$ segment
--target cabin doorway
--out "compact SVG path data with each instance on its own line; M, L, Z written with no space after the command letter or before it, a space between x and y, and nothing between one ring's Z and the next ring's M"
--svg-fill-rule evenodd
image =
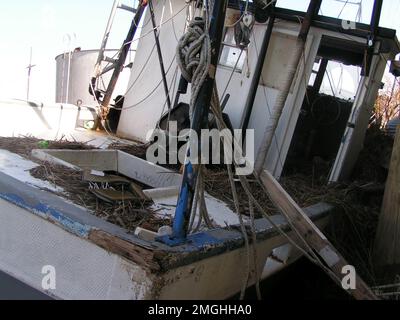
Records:
M351 114L355 98L359 88L365 48L363 44L348 40L323 35L308 85L284 167L283 175L290 175L296 173L311 175L317 179L328 179L339 150L341 142Z

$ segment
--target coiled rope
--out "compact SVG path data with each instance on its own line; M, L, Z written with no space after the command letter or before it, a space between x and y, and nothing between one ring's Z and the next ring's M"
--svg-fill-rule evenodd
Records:
M208 30L209 29L207 9L205 18L198 17L190 22L185 33L178 42L176 56L176 60L181 72L183 78L191 84L191 95L189 113L191 123L192 121L194 107L198 97L200 90L206 79L211 62L211 43ZM214 227L207 210L204 192L204 179L203 181L204 166L200 164L198 172L198 179L196 184L196 188L189 230L195 232L199 231L203 220L209 228ZM199 215L196 227L193 229L195 219L198 209Z
M208 30L208 23L205 23L205 19L201 18L195 18L189 25L186 32L178 42L176 60L183 76L191 85L190 115L190 119L192 119L194 105L197 100L199 92L207 76L210 64L211 64L211 45Z
M211 48L210 39L208 33L208 10L206 10L206 18L197 18L189 24L187 31L178 43L177 54L177 63L180 68L182 75L187 81L191 83L190 120L192 121L193 109L198 97L199 92L206 78L211 62ZM258 209L262 214L281 235L288 240L291 245L296 248L313 262L324 270L336 281L342 282L329 268L325 266L320 257L315 253L306 240L293 225L289 217L283 212L282 213L288 222L295 235L298 239L294 239L278 225L274 222L252 193L247 178L239 175L240 183L248 197L250 210L251 220L250 231L252 235L255 279L257 284L257 292L260 299L260 292L259 287L260 275L257 271L258 260L255 246L257 242L254 223L254 207ZM241 229L245 242L245 246L247 254L245 275L240 298L243 299L250 277L250 243L245 224L240 209L240 205L233 175L232 167L228 165L227 168L235 205L239 220ZM201 220L204 219L206 223L213 223L204 217L209 217L205 206L203 173L204 167L200 165L199 172L199 177L197 181L194 203L191 219L190 229L193 227L195 215L199 206L199 220L196 229L201 225ZM223 120L218 93L215 84L211 105L211 109L217 121L217 125L220 130L228 128ZM241 144L234 138L226 143L234 144L237 150L241 150ZM259 185L262 185L258 177L256 177ZM235 163L233 167L237 168L239 164ZM256 169L258 164L256 160ZM266 134L267 139L270 137Z
M192 122L194 107L196 102L201 88L206 79L211 62L211 44L208 29L209 16L206 9L206 19L197 17L189 25L186 32L178 42L176 57L177 63L181 71L182 75L191 85L191 90L190 109L189 113L190 119ZM207 211L205 199L204 182L204 166L199 164L198 176L195 194L189 227L189 231L198 231L203 220L208 227L212 227L212 222ZM245 245L247 254L245 275L241 292L240 299L244 298L250 275L250 249L249 240L246 229L240 210L240 206L231 166L227 165L228 169L230 183L233 193L235 206L241 227L241 231L245 240ZM215 86L213 91L211 107L214 114L217 118L217 122L219 129L223 128L222 112L217 91ZM193 228L198 209L199 215L197 225L194 230Z

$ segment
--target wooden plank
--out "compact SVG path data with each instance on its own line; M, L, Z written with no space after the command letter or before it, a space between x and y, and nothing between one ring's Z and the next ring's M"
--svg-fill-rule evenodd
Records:
M353 105L350 118L349 116L349 125L345 130L329 179L330 182L336 182L348 178L352 170L363 147L366 132L370 118L371 113L376 100L377 95L380 88L381 80L386 67L386 60L379 57L380 56L375 56L370 76L363 79L360 84ZM390 60L391 54L385 57Z
M344 266L349 265L345 260L324 235L307 216L306 214L282 187L279 183L268 171L264 170L259 177L268 195L277 208L281 210L289 220L294 229L296 229L312 249L319 254L319 255L330 269L339 279L343 279L342 269ZM373 300L377 299L369 288L357 274L356 283L356 290L347 290L353 297L359 300Z
M400 126L398 126L392 153L391 161L385 191L375 242L373 259L374 257L374 264L378 267L395 267L399 268L400 264L400 222L399 224L400 216Z
M160 266L154 259L154 252L138 246L132 243L119 238L103 231L99 230L90 231L89 240L97 245L108 251L124 257L151 271L160 271Z

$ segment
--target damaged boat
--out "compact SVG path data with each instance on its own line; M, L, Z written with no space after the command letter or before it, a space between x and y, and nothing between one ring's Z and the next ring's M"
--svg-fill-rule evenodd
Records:
M245 184L239 175L226 173L233 189L241 183L248 202L240 203L233 190L226 200L223 195L209 194L202 186L202 167L187 161L180 167L156 164L136 152L127 152L128 147L148 146L153 142L150 133L159 128L170 136L168 121L175 120L181 129L192 129L197 132L209 126L220 129L223 123L229 130L254 131L254 165L264 183L270 184L262 198L273 192L285 201L289 197L274 181L284 173L319 157L329 164L328 183L345 179L353 167L362 146L370 115L386 66L400 51L395 31L379 27L380 1L376 1L370 25L358 23L351 29L341 20L317 14L321 1L312 1L307 13L276 7L276 1L221 1L211 6L208 1L141 1L133 9L115 1L100 50L69 52L57 57L57 103L53 105L18 101L1 101L0 108L7 117L1 119L0 134L5 139L13 137L36 137L26 152L18 151L15 145L0 153L0 270L36 289L58 299L227 299L281 270L305 254L310 254L308 241L294 242L300 234L282 205L270 212L246 191L260 188L251 176ZM120 50L106 50L107 40L118 9L131 11L134 16L128 35ZM304 220L321 230L327 225L335 207L323 202L302 209L291 201L291 208L305 214ZM333 69L338 64L354 84L341 92L322 90ZM318 252L330 268L341 259L327 245ZM43 286L43 266L52 266L56 272L56 286ZM78 149L48 147L63 138L83 143ZM197 79L193 67L201 66L202 54L209 60L204 76ZM49 171L40 179L32 174L33 169L46 165L59 171ZM129 80L123 93L116 88L121 73L128 73ZM191 42L199 41L201 50L190 60ZM74 173L85 189L70 189ZM187 32L204 32L193 40ZM137 45L133 58L129 57L133 41ZM200 53L208 43L211 50Z

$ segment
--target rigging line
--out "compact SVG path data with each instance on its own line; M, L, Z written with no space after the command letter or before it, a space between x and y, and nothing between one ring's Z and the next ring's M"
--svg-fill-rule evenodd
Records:
M334 272L324 265L321 259L314 251L299 232L293 225L291 221L283 211L281 214L287 221L292 230L303 243L308 250L304 249L284 231L274 222L255 198L250 189L246 178L242 176L239 176L243 187L248 196L253 202L263 215L271 224L280 233L296 248L306 256L312 262L321 267L334 280L338 281L339 284L341 281ZM261 182L258 179L258 181L262 188Z
M154 44L154 45L149 56L146 61L143 67L139 73L137 77L127 90L125 94L125 96L131 91L139 79L144 70L148 64L156 46L156 44ZM174 17L176 17L179 13L183 11L183 9L187 8L189 4L188 4L175 14L169 19L161 23L160 24L160 25L154 28L149 32L146 34L132 41L136 41L146 36L152 32L155 32L152 30L157 29L161 29L160 27L166 23L171 20L173 21ZM114 55L116 56L118 53L118 52ZM151 20L149 17L149 21ZM120 51L122 49L121 47Z
M227 167L231 185L232 191L235 201L235 205L238 216L240 222L240 226L245 243L247 256L246 262L246 271L242 286L240 295L240 299L243 300L245 295L249 279L250 271L250 254L249 241L243 221L243 217L240 213L240 207L233 178L231 167L228 165ZM219 105L219 99L215 83L214 85L211 102L211 108L213 108L217 118L222 116L221 108L216 106ZM210 33L208 31L210 19L210 12L209 12L211 4L207 1L205 8L205 22L204 33L206 34ZM189 73L187 76L193 77L192 82L193 87L193 82L198 85L202 84L204 76L199 72L192 76ZM191 104L192 106L192 98L197 99L197 90L192 88L192 93ZM203 193L200 191L202 199L200 199L202 205L204 203L204 191ZM207 36L203 41L203 46L208 46ZM207 72L207 55L206 57L206 62L202 64L204 65L205 72ZM217 124L221 130L221 124L217 119ZM178 62L181 66L181 70L184 71L184 66ZM200 208L200 214L204 213ZM210 49L206 48L207 52ZM208 55L210 53L205 53Z
M250 274L250 253L249 240L241 211L240 210L240 204L239 199L237 194L237 190L234 182L232 169L230 165L227 165L229 179L231 186L232 192L234 199L236 198L235 202L236 210L240 224L241 231L244 239L247 256L246 262L246 275L243 284L243 286L241 291L240 300L243 300L244 298L248 283Z
M278 226L272 221L268 215L254 197L250 190L248 186L248 182L245 177L239 176L241 182L243 187L248 195L249 198L256 204L258 208L272 225L278 229L289 241L293 245L299 249L305 256L309 257L310 260L318 265L327 272L327 274L331 276L331 278L340 283L341 279L338 278L335 273L324 265L321 259L313 250L296 228L294 228L290 220L284 213L282 213L285 217L292 229L304 243L305 247L310 251L308 252L302 248L293 240ZM217 120L226 127L226 125L220 115L220 111L215 113ZM235 138L234 140L235 144L239 145Z
M149 16L147 22L143 22L142 26L140 28L140 26L135 24L135 26L139 29L144 29L144 27L145 27L150 23L152 19L151 20L151 16ZM159 25L155 27L157 29L164 24L162 22L163 16L163 12L160 19L160 23ZM167 0L164 0L163 8L164 6L165 8L165 4ZM147 11L147 8L146 9Z
M171 91L173 95L175 93L176 85L176 81L178 73L178 66L176 66L173 77L172 78L171 83L169 87L169 93L170 95ZM167 101L166 99L164 103L163 102L163 107L162 111L160 115L160 120L164 114ZM159 121L156 126L160 129L159 125ZM172 87L172 91L171 90Z
M327 274L331 276L331 278L339 283L343 280L339 278L334 272L324 265L324 264L321 260L313 250L308 244L304 238L304 237L300 235L296 228L293 227L290 221L283 212L281 214L287 221L291 227L292 231L298 234L299 239L303 241L309 251L305 250L291 238L287 232L283 231L283 229L276 224L259 203L255 198L250 189L245 185L249 183L244 176L239 176L243 187L248 196L253 202L263 215L280 234L289 241L290 244L296 248L305 256L312 262L323 269Z
M343 91L343 83L344 71L344 67L342 63L340 63L340 69L341 71L338 83L336 89L339 94L341 94Z
M225 27L233 27L237 25L242 19L247 12L248 12L247 9L245 11L239 18L236 22L230 25L225 25ZM264 10L274 3L278 1L276 0L272 0L271 2L267 3L267 5L266 6L262 8ZM256 23L259 25L263 25L266 23ZM250 1L247 0L246 6L247 8L247 3Z
M160 23L159 23L161 27L164 17L166 8L166 4L167 0L164 0L164 1L163 5L160 19ZM149 0L147 1L152 1L150 0ZM160 31L159 32L160 34Z
M159 88L163 81L161 81L163 80L159 81L155 88L150 92L142 99L138 102L130 106L121 108L118 108L111 106L109 108L117 110L127 110L132 109L143 103L145 101L151 96L153 95L155 91ZM172 60L167 70L166 71L166 75L168 74L175 60L175 55Z
M154 44L152 49L148 57L143 65L143 66L136 78L126 91L124 95L125 96L131 91L136 84L138 80L139 80L144 71L148 65L149 62L153 54L156 47L156 44ZM118 103L120 101L119 99Z
M358 6L357 12L356 14L355 21L360 22L361 22L362 16L362 0L361 0L358 2L350 2L349 0L343 1L345 0L334 0L337 2L344 3L344 5L339 14L337 18L339 19L345 8L347 4L356 5Z
M293 225L288 217L282 212L282 216L285 217L289 225L294 233L296 233L300 240L302 240L305 246L309 250L308 252L299 245L284 231L271 219L264 209L255 198L250 189L249 184L246 177L239 175L239 177L241 184L248 196L253 202L264 216L278 232L282 234L290 243L307 257L314 263L318 265L330 275L332 279L340 283L341 281L332 270L325 266L321 259L313 250L299 232ZM211 106L214 113L216 117L219 128L227 128L223 118L222 118L220 110L216 108L215 103L212 103ZM241 147L235 136L232 141L239 151ZM261 186L263 188L259 179L258 182ZM216 103L218 103L218 99L216 99ZM230 168L228 166L228 174ZM237 167L236 163L233 164Z
M345 34L346 33L341 33L341 36L345 37L347 39L352 41L356 41L357 36L353 36ZM332 26L336 26L335 24L326 22L320 22L323 24ZM357 29L357 28L353 30L363 31L365 30ZM323 9L320 9L321 15L323 15L322 10ZM299 19L299 16L295 16L298 17Z
M250 189L248 181L246 177L239 175L240 182L247 195L253 202L263 215L279 233L283 236L296 248L301 252L314 263L319 266L324 270L330 275L332 279L341 283L341 279L338 278L334 272L324 265L324 264L321 260L302 236L296 228L294 228L289 218L282 212L282 216L285 217L293 232L296 233L300 240L304 243L305 247L309 250L308 252L299 245L284 231L271 218L264 209L255 198ZM220 110L216 109L214 104L210 104L216 117L219 128L227 128L225 123L221 115ZM235 136L232 141L240 151L241 147ZM228 174L230 168L228 165ZM258 182L261 186L261 183L258 179ZM233 184L233 193L235 188ZM237 167L236 163L233 164ZM218 102L218 98L216 101Z
M241 49L240 53L236 62L233 68L229 78L226 86L224 90L222 95L221 96L222 98L220 102L221 104L224 99L226 94L229 87L234 74L237 70L237 66L243 53L244 49Z
M172 109L171 99L169 95L168 83L167 82L164 63L161 46L160 43L160 36L161 30L155 29L154 30L154 36L157 49L158 56L161 74L163 82L165 94L167 99L168 109ZM154 11L153 0L151 0L148 2L150 14L152 21L152 27L156 28L155 13ZM164 9L165 7L165 1L164 3Z
M179 41L179 39L176 32L175 23L173 18L171 21L171 22L174 34L174 36L177 42ZM173 13L173 11L172 2L173 1L169 0L170 11L172 15ZM187 16L187 13L186 14Z
M108 125L107 121L105 120L101 120L101 123L103 127L106 132L110 137L114 137L114 133L113 135L111 132L110 126L109 128ZM108 130L109 129L110 129L110 131ZM108 128L107 130L107 126Z
M116 50L116 52L111 58L111 59L115 59L118 54L119 54L120 50L118 50L120 49ZM110 65L114 63L110 62L107 62L107 64L101 69L103 70L110 66Z
M141 27L138 25L133 21L135 25L138 29L142 29L148 25L151 21L151 20L150 16L147 21L144 21ZM167 0L163 0L165 1ZM146 9L147 11L147 8Z
M338 27L337 24L324 21L319 21L320 24L337 28ZM354 41L355 39L353 38L361 38L358 36L353 36L343 33L341 33L341 36L345 37L350 40ZM366 36L367 34L366 30L362 29L355 27L357 28L351 29L354 31L359 31L360 33L364 33ZM305 18L298 15L292 15L294 14L288 16L299 19L300 19L301 22L303 18L304 19ZM323 15L321 10L320 9L321 15ZM284 22L285 22L285 20L281 20ZM323 26L319 27L322 28L323 28Z
M262 296L260 288L260 274L258 270L258 261L257 246L256 248L257 242L257 236L255 222L255 218L254 207L253 203L251 199L249 199L249 208L251 224L249 225L251 226L252 246L253 250L254 266L256 282L255 288L256 286L256 292L258 300L262 300Z
M315 258L318 263L322 265L322 263L319 259L314 253L311 248L305 240L306 239L303 239L297 230L292 226L292 231L293 229L303 241L306 246L307 247L308 247L310 251ZM274 135L274 139L276 143L278 151L278 157L280 161L280 163L283 169L283 164L281 158L281 151L277 142L277 138L275 132ZM270 110L264 86L263 85L264 91L264 92L267 104L268 110L270 113ZM257 51L256 41L255 38L254 34L253 34L256 50ZM287 216L286 218L290 225L291 223ZM258 56L258 53L257 54ZM264 83L264 80L263 81Z
M134 81L126 91L125 94L125 96L131 91L139 79L150 60L150 59L154 52L154 50L156 47L156 42L153 46L152 50L151 50L150 54L146 60L145 63L142 68L138 75ZM161 29L162 24L160 22L160 24L157 28ZM150 17L149 20L151 20Z
M247 15L247 8L249 0L247 0L246 3L246 9L241 15L238 19L237 21L230 25L226 25L224 26L228 28L231 27L235 27L242 19L245 15L246 13Z
M154 29L157 29L166 24L172 20L177 16L184 10L189 6L187 5L186 5L182 8L171 17L161 23L155 28L153 28L143 35L128 42L121 46L122 47L118 50L121 51L122 51L124 47L140 40L153 33L154 33Z
M125 96L131 91L139 79L144 70L148 64L156 46L156 44L154 44L150 54L147 59L141 70L138 75L134 81L130 86L125 93ZM152 29L150 32L154 32L154 30L159 28L161 31L161 26L167 22L168 20L163 23L160 23L160 25ZM167 75L173 62L175 58L174 57L165 75ZM159 87L160 84L157 85L157 86L149 95L153 94L155 90ZM150 96L148 96L143 100L139 103L139 104L147 99ZM132 106L128 107L123 109L130 109ZM143 37L141 37L136 40L138 40ZM110 106L110 108L113 108L114 107ZM122 109L123 108L119 108L121 111ZM176 16L179 12L175 15ZM118 109L117 108L114 108L114 109ZM180 13L182 11L181 9ZM175 16L171 17L172 18Z
M245 295L250 275L250 251L249 240L243 218L240 206L240 202L237 191L234 179L231 165L227 164L226 166L227 168L229 180L230 185L234 202L236 214L237 214L240 226L240 230L242 234L244 240L246 251L246 271L241 290L240 296L240 300L243 300ZM217 88L214 83L214 88L212 96L211 106L211 110L214 114L216 120L217 126L220 131L227 128L226 124L223 118L221 107L219 100ZM227 142L232 146L232 141ZM234 138L234 142L236 142L236 138ZM221 135L221 140L223 139Z
M332 75L331 74L328 70L326 73L329 84L334 98L336 98L336 96L335 89L333 85L334 83L332 79L331 78Z
M106 87L103 76L101 74L100 79L101 83L103 87L103 90L106 90Z
M100 111L100 107L101 105L96 95L94 95L95 101L96 101L98 105L96 109L96 112L99 119L101 119ZM101 123L104 129L108 136L110 136L112 138L116 137L108 131L106 127L106 122L101 121ZM89 84L93 92L95 92L93 86L92 82L90 80Z
M337 18L338 19L339 19L344 10L347 5L349 0L346 0L346 1L341 10Z

